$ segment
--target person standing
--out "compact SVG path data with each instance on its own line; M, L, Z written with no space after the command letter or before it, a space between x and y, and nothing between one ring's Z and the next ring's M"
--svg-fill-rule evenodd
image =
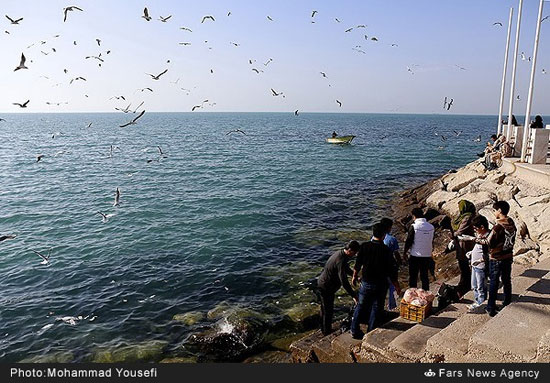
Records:
M362 339L364 335L360 328L360 322L363 317L368 317L368 331L374 329L378 321L380 310L377 308L384 304L386 292L388 288L388 277L394 285L396 290L400 295L400 287L397 278L397 267L390 250L383 242L386 232L386 228L380 223L373 225L373 239L362 244L354 268L352 280L353 285L357 284L360 273L361 275L361 282L358 302L354 312L351 327L351 334L354 339Z
M458 239L458 236L466 235L469 236L474 236L475 232L472 223L473 218L476 214L476 207L472 202L465 200L458 201L459 213L451 223L453 238L455 241L456 258L458 262L460 273L460 280L458 284L458 291L459 297L464 296L471 288L471 278L470 263L465 254L473 249L474 243Z
M510 208L509 204L505 201L497 201L492 205L495 212L496 223L489 234L486 238L476 237L475 242L489 247L489 270L490 278L488 302L486 308L487 313L491 316L495 316L497 311L496 306L496 301L499 284L499 280L502 280L503 286L504 298L502 306L505 306L511 303L512 295L511 275L513 251L517 229L514 222L508 215Z
M485 245L475 244L471 252L466 253L470 255L470 262L472 270L471 275L471 286L474 292L474 303L468 306L468 309L472 311L479 307L485 300L487 296L487 292L486 275L485 271L488 261L488 247ZM483 216L479 215L472 219L472 223L476 236L482 238L486 238L489 234L487 219Z
M413 208L412 213L414 222L409 229L405 244L403 256L405 261L409 260L409 287L416 288L419 271L422 284L422 288L427 291L429 290L429 277L428 273L431 263L433 262L432 255L434 232L434 226L425 219L422 209L418 208ZM410 261L407 254L410 250Z
M332 331L332 323L334 307L334 302L335 294L342 285L346 291L353 299L357 304L357 294L352 288L348 280L348 275L352 275L352 271L347 262L356 255L359 250L360 246L357 241L352 241L347 244L345 248L337 251L332 254L328 260L318 280L318 293L321 303L321 328L323 335L329 335Z

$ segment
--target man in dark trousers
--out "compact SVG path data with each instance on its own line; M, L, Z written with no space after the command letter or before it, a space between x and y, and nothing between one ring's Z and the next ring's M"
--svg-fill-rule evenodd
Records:
M397 278L398 269L393 255L391 251L383 242L387 229L383 224L378 223L373 226L373 236L372 240L362 244L355 265L352 280L352 284L356 284L361 273L361 283L358 302L353 317L351 328L352 338L361 340L364 335L360 329L360 322L362 317L368 317L368 331L373 330L378 321L379 313L378 307L384 305L386 293L388 289L388 278L395 287L397 293L400 294L400 287Z
M360 247L358 241L350 241L345 248L334 252L328 260L318 280L318 292L321 303L321 329L323 334L328 336L332 331L332 324L335 294L339 288L343 286L344 288L357 304L357 293L352 289L347 276L353 274L347 262L356 255Z
M417 288L417 282L419 271L422 284L422 288L427 291L429 290L429 268L433 264L432 253L434 233L434 226L429 223L425 218L422 209L418 208L413 208L412 213L414 221L409 229L405 244L403 257L405 261L409 261L409 287L413 288ZM410 260L407 254L410 250Z

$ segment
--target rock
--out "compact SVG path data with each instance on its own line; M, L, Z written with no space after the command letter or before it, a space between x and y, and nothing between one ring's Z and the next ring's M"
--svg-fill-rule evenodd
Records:
M446 189L452 192L456 192L468 185L475 180L480 178L484 178L486 176L483 174L478 173L480 172L473 170L465 169L456 173L448 183Z
M205 317L204 313L196 311L194 312L190 312L182 314L177 314L173 316L173 320L180 322L186 325L187 326L192 326L201 321L205 318Z
M312 334L316 330L312 330L306 333L293 333L277 339L273 340L270 344L270 346L277 350L286 352L290 352L290 345L294 342L307 336Z
M277 351L265 351L265 352L255 355L244 360L243 363L290 363L292 362L291 354L287 352Z
M298 304L284 311L284 314L290 318L294 322L302 324L306 327L314 326L319 323L320 317L320 305L316 303L311 304Z
M429 196L426 200L426 205L431 208L438 210L442 207L441 206L449 201L453 200L457 197L457 193L450 192L446 191L440 191L436 191Z
M493 183L500 185L503 183L507 176L503 173L498 172L494 173L493 173L488 176L487 175L487 180Z
M533 250L537 250L538 252L538 245L532 240L528 238L527 237L522 239L519 235L519 232L516 238L513 251L514 255L514 256L518 256L528 252L528 251Z
M435 228L439 227L443 229L447 229L450 228L451 224L451 219L446 215L440 215L436 217L429 221Z
M17 363L71 363L74 359L74 354L70 351L61 351L42 355L38 355L26 358Z
M530 250L518 256L515 256L513 259L514 264L522 265L527 266L532 266L536 264L539 260L540 256L540 253L536 250Z
M97 363L118 363L139 362L158 361L162 356L163 350L168 344L166 341L154 340L126 346L101 347L94 351L92 357L92 362Z
M543 336L539 342L537 349L537 354L535 362L540 363L549 363L550 361L550 330L548 330L544 336Z
M158 363L176 363L180 364L185 363L197 363L198 361L196 357L174 357L170 358L167 358L163 359Z

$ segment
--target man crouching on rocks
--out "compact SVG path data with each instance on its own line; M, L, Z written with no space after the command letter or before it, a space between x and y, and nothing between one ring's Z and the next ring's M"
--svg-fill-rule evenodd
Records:
M339 250L332 254L325 266L318 280L318 293L321 303L321 328L323 335L329 335L332 331L332 324L335 294L342 285L346 291L353 299L357 304L357 293L352 289L347 276L353 274L347 262L356 255L359 250L360 246L357 241L350 241L344 249Z
M351 331L353 339L362 339L364 335L360 328L360 321L363 316L368 318L368 331L374 329L380 318L378 318L380 311L377 307L383 307L388 286L388 277L395 287L397 294L401 293L399 284L397 278L398 268L393 255L391 251L383 242L387 229L383 224L378 223L373 226L373 236L372 240L362 244L355 265L352 280L352 284L356 285L360 272L361 274L361 283L358 302L354 312L351 327Z

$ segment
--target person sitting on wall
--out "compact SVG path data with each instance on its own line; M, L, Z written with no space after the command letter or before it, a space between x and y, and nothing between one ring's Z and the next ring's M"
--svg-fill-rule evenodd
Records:
M544 127L542 116L538 115L534 118L536 119L530 124L530 128L533 129L543 129Z

